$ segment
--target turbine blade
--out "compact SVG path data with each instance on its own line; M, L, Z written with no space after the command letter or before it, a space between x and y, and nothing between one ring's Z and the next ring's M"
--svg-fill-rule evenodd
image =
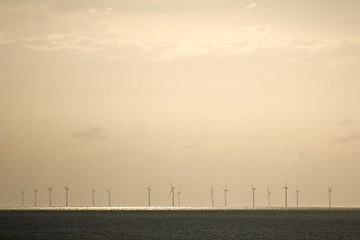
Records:
M170 184L171 188L173 188L173 186L169 178L168 180Z
M171 195L171 193L172 193L174 189L172 188L169 194L168 199Z

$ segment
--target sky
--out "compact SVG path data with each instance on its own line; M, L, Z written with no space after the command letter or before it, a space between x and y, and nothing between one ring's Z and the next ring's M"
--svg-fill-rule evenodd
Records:
M147 188L151 183L153 204L159 206L171 206L169 179L181 192L181 203L186 206L210 206L210 186L214 185L216 206L224 204L222 187L228 186L228 206L252 206L251 185L256 186L256 205L265 206L268 185L272 193L271 198L273 206L284 206L284 186L288 180L290 207L296 204L296 186L300 191L300 206L328 206L328 187L333 186L333 206L360 206L360 109L360 1L354 0L255 0L76 0L0 0L0 206L19 206L21 202L21 189L25 190L25 204L30 207L34 202L33 186L38 189L38 205L48 205L47 185L54 186L53 205L62 206L65 201L65 185L70 183L69 202L71 206L91 206L91 185L96 188L96 206L107 205L107 188L112 187L112 204L118 206L147 206Z

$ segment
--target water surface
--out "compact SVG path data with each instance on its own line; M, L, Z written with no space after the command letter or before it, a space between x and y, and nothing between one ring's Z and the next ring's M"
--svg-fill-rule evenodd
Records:
M360 209L354 209L314 209L290 210L276 209L268 210L264 209L250 210L246 209L236 210L185 209L181 210L155 209L149 211L142 209L109 209L105 210L99 209L80 208L70 209L59 208L54 210L18 210L14 209L0 210L0 239L139 239L328 239L360 239Z

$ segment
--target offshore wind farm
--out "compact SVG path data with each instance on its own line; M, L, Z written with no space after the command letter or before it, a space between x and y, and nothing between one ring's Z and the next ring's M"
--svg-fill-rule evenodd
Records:
M19 195L19 203L22 203L17 206L0 206L0 208L5 209L8 207L10 209L22 207L24 209L30 209L39 207L39 209L66 207L65 208L71 207L80 208L84 207L101 208L108 207L114 209L114 208L123 209L131 208L136 209L147 209L146 206L152 210L157 208L162 209L170 206L158 204L151 202L151 184L145 188L147 193L144 199L144 204L138 206L134 205L120 206L111 206L111 200L112 188L106 188L107 198L107 204L100 204L96 207L95 200L95 195L96 191L94 185L91 186L91 206L82 206L75 202L69 205L69 193L70 188L68 183L64 188L65 190L65 197L64 205L52 205L51 198L54 186L46 186L48 191L49 203L47 206L37 206L37 198L38 188L33 187L34 195L34 205L25 203L25 191L24 187L21 191L21 199ZM271 206L271 196L270 187L268 186L266 194L263 194L263 198L267 200L267 205L257 206L255 200L255 195L256 187L251 184L251 200L252 204L248 205L243 205L237 204L235 200L231 206L228 206L228 185L223 188L224 194L224 203L216 202L214 196L215 190L212 184L210 186L210 202L206 201L201 205L191 205L191 196L188 196L187 206L183 206L183 209L210 209L214 208L229 209L247 209L251 207L254 209L256 208L263 209L267 208L282 209L291 209L300 207L299 200L299 190L297 186L295 190L296 195L294 203L292 206L288 206L288 180L283 188L285 191L285 199L283 205ZM168 197L171 200L170 209L176 209L181 207L181 195L180 187L177 188L177 204L175 204L175 188L169 178L170 191ZM332 186L327 188L328 192L327 198L328 204L328 208L332 208L332 193L333 189ZM326 205L312 205L304 207L304 209L325 208ZM126 195L126 191L120 194ZM344 206L337 206L340 208L344 208ZM102 194L106 194L104 190ZM159 194L165 196L164 194L158 193ZM205 195L203 200L206 200ZM246 194L245 192L241 194Z
M358 239L360 235L360 22L360 0L305 0L301 1L255 0L0 0L0 239L258 239Z

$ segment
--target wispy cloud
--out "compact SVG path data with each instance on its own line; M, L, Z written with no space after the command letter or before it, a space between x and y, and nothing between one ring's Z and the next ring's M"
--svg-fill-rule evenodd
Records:
M207 46L198 45L186 44L180 44L182 45L166 46L162 46L164 47L162 53L154 58L153 60L157 62L167 62L180 60L180 59L192 57L199 56L207 54L211 52L211 49Z
M288 165L298 163L300 163L304 161L304 160L310 156L310 152L306 149L298 150L293 150L285 149L286 159L285 163L283 164Z
M98 10L94 8L90 9L89 8L86 12L90 14L97 14L98 12Z
M98 126L92 126L94 127L90 127L73 132L73 137L74 139L87 140L100 140L108 138L108 134L107 133L102 127Z
M15 40L11 39L8 35L8 32L6 32L0 31L0 45L1 45L13 42Z
M17 40L19 44L26 48L38 51L47 52L62 51L70 51L86 53L103 52L107 50L112 50L109 55L113 56L114 54L113 50L116 50L130 48L138 48L144 51L148 51L154 48L156 44L151 42L135 40L125 39L110 38L99 38L93 37L75 32L71 33L58 33L37 37L25 38ZM124 36L133 34L128 30L119 29L120 34Z
M197 147L199 145L197 143L193 143L179 148L178 147L178 151L185 151L193 149Z
M336 139L336 141L334 142L339 143L347 143L360 141L360 134L354 134L350 135L346 137Z
M114 8L106 8L103 12L104 15L108 15L112 13L113 9Z
M80 35L73 33L64 33L66 34L56 33L58 34L53 34L42 37L30 38L24 39L25 43L25 47L35 50L49 52L53 51L66 50L71 50L85 52L92 52L101 50L102 46L104 45L104 41L99 42L99 39L96 39Z
M352 126L353 124L353 122L349 119L347 119L343 121L338 125L345 127Z
M71 51L85 53L96 53L106 59L115 59L120 56L124 60L123 55L130 59L133 54L142 54L148 60L154 62L172 62L181 61L187 59L202 59L211 57L216 55L216 59L223 57L228 60L227 56L236 57L244 57L249 54L255 54L259 58L265 53L267 58L271 54L277 55L276 62L285 61L291 64L306 64L312 62L317 62L327 60L335 61L339 58L343 64L345 58L353 59L357 59L360 52L360 39L336 40L296 38L275 38L270 35L271 27L267 25L260 25L241 29L247 33L248 37L244 36L236 39L230 39L199 41L187 41L179 40L165 41L149 40L139 37L144 34L129 28L114 28L104 29L104 37L98 36L94 37L82 32L62 33L51 34L39 37L20 39L17 44L33 50L46 52L61 51ZM265 38L263 33L269 33Z
M87 13L93 15L108 15L112 13L114 9L115 8L108 7L110 8L103 9L99 9L93 8L86 10Z
M247 11L252 10L258 7L258 4L255 2L252 3L244 7L245 10Z

